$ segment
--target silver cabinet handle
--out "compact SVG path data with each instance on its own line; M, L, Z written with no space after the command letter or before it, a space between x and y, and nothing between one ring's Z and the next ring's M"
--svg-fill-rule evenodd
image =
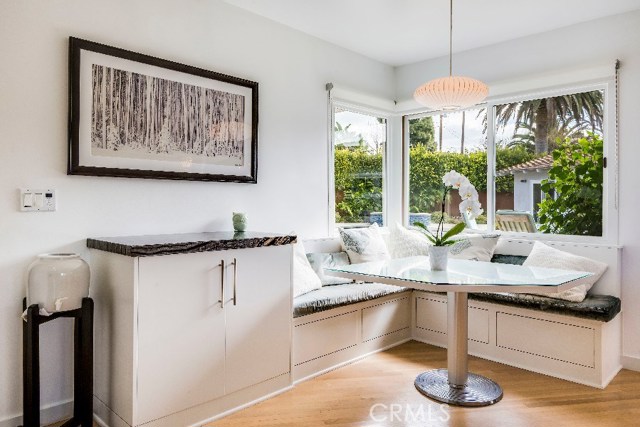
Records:
M233 298L233 305L236 306L237 304L237 281L238 263L237 258L233 258L234 273L234 277Z
M221 300L219 301L221 304L221 308L224 308L225 298L225 261L221 260L219 265L221 268Z

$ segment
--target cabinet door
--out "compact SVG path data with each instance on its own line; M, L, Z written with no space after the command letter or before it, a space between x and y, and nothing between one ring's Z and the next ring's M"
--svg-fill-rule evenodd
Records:
M291 282L292 254L292 245L281 246L230 251L226 257L230 264L234 257L237 261L236 304L232 302L225 304L227 332L226 343L226 394L275 377L290 372L292 309ZM233 274L234 266L230 265L227 295L231 298L233 294L234 279Z
M137 327L138 356L137 365L137 384L138 410L135 416L135 426L211 400L224 395L225 347L224 313L219 302L221 295L221 254L209 252L139 258L138 264Z

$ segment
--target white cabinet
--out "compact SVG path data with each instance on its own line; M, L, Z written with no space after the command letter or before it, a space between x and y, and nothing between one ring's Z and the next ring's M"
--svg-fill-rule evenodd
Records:
M291 349L291 277L292 245L270 247L142 257L128 257L100 251L92 251L93 289L96 302L96 329L108 329L96 334L96 398L109 411L108 418L114 414L132 427L144 424L181 426L204 420L255 398L255 393L247 392L247 401L242 403L242 391L276 377L286 376L285 383L290 385ZM128 318L132 330L120 330L110 326L116 324L123 328L122 318ZM131 364L132 370L118 365Z
M220 281L221 267L215 263L215 253L192 254L139 258L138 315L138 356L137 365L138 413L136 417L141 424L214 399L224 395L225 365L225 313L218 301L221 294Z
M289 372L291 363L291 326L292 322L291 267L284 269L275 267L273 258L266 255L263 249L229 251L229 260L232 256L237 263L229 269L237 268L236 302L230 302L225 305L226 323L226 373L225 390L227 394ZM281 285L274 286L275 282Z

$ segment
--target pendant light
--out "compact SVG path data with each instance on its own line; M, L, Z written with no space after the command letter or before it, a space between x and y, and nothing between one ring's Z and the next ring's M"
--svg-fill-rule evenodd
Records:
M449 76L432 80L422 85L415 90L414 95L414 99L421 104L426 106L434 110L454 110L463 109L479 103L487 97L488 93L488 86L484 83L480 81L469 77L457 76L452 76L452 54L453 0L450 0L450 27L449 60Z

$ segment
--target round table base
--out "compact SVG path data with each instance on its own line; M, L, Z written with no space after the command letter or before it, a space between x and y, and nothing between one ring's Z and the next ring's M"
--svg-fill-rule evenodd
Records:
M468 374L467 384L463 387L459 388L450 386L448 380L448 373L447 369L438 369L425 372L417 376L415 382L415 386L418 391L428 397L441 402L453 405L478 407L491 405L500 401L503 396L501 387L493 381L485 377L471 373Z

